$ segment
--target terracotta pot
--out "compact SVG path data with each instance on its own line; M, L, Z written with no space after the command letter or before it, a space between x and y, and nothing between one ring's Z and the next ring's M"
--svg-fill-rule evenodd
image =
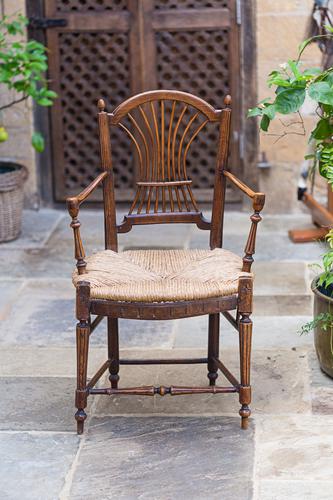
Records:
M326 331L318 325L314 331L314 340L317 356L322 370L328 375L333 378L333 327L328 327ZM325 295L318 290L317 286L318 278L315 278L311 284L311 288L314 294L314 318L319 314L328 312L333 314L333 299Z

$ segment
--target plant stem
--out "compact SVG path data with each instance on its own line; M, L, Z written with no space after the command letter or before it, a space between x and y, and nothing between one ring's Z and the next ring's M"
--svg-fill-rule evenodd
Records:
M28 98L28 95L24 95L24 96L18 99L14 100L7 104L6 105L0 106L0 111L4 111L3 110L8 108L25 100Z

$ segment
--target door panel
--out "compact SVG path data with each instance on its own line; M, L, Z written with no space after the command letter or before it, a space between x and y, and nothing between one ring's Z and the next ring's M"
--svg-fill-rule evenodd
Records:
M50 112L51 126L53 172L55 201L62 201L88 184L99 172L99 150L97 133L96 104L98 98L103 97L109 110L134 93L155 88L166 88L183 90L201 96L216 107L222 107L225 94L231 93L233 97L233 130L230 162L232 170L239 173L240 166L238 136L240 129L240 79L239 29L236 13L237 0L50 0L44 0L44 14L49 19L64 19L67 26L46 28L46 38L49 51L49 74L51 85L60 95ZM213 128L206 130L206 135L192 145L189 166L198 200L211 199L215 165L217 130ZM135 180L135 164L127 137L121 130L114 130L112 139L115 179L119 200L130 200ZM95 199L101 200L101 191L97 191Z

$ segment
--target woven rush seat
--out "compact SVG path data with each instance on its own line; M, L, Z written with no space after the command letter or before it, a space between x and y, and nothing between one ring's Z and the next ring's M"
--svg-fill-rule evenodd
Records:
M109 250L98 252L87 258L86 273L79 275L76 270L73 275L73 282L75 286L81 281L86 281L90 283L92 298L129 302L174 302L225 296L237 293L238 287L238 280L240 276L252 276L251 273L242 272L242 259L228 250L217 248L213 250L130 250L119 253Z

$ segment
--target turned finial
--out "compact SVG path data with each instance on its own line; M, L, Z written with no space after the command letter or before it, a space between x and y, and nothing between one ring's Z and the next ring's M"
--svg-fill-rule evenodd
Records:
M226 95L224 99L224 104L227 106L231 106L232 100L232 99L230 95Z
M98 101L98 105L97 103L99 111L102 112L105 110L105 101L103 99L99 99Z

